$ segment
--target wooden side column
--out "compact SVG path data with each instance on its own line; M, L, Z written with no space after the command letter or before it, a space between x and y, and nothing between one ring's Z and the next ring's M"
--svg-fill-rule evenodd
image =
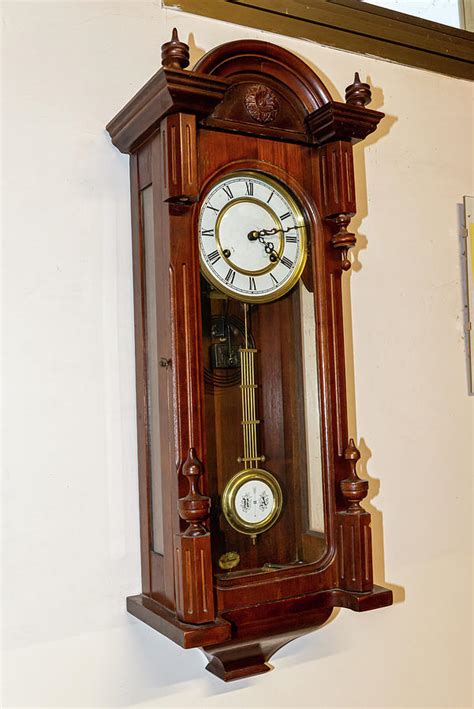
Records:
M365 108L371 99L370 85L362 82L357 72L352 83L347 87L345 93L345 103L329 101L306 118L307 130L318 147L320 190L321 198L320 213L332 232L328 237L328 246L341 254L340 265L333 266L329 281L329 293L334 331L333 353L335 364L334 402L337 420L336 461L336 490L338 510L336 514L336 540L338 556L339 587L344 590L362 593L373 590L370 514L363 510L359 503L367 496L368 483L357 476L356 465L360 455L352 439L343 452L347 427L345 393L344 368L339 368L339 363L344 361L344 343L342 329L338 324L342 323L341 272L349 270L351 266L347 251L356 244L356 237L347 228L356 211L355 184L353 162L353 144L365 138L374 131L385 114ZM350 473L346 478L344 470L348 464Z
M174 552L175 601L178 619L186 623L195 624L207 623L215 619L210 535L206 527L210 509L210 499L200 492L205 489L204 469L201 460L203 453L201 334L199 260L192 222L191 204L197 200L199 192L197 161L196 119L194 115L177 112L164 118L161 124L163 202L167 203L170 239L170 279L173 332L173 368L176 417L175 421L177 509L175 513L182 521L180 525L175 517ZM182 43L171 41L170 48L179 51Z
M370 514L363 510L359 503L366 497L368 490L368 482L359 478L356 472L356 466L361 454L356 447L354 442L351 438L344 454L350 470L349 476L340 483L341 492L348 506L346 510L337 513L336 520L340 585L342 589L359 592L371 591L373 587L372 568L372 554L371 541Z
M210 500L202 495L206 488L204 469L201 461L203 454L203 373L201 363L201 331L199 262L196 252L197 246L192 225L192 215L189 206L170 205L170 279L173 334L172 338L174 390L176 465L175 489L177 494L177 509L173 510L174 516L174 555L175 601L178 618L187 623L205 623L214 620L213 586L210 535L205 526L209 516Z

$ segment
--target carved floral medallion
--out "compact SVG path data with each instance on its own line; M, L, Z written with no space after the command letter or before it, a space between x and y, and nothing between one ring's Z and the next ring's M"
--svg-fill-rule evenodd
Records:
M247 92L244 100L247 111L253 119L261 123L269 123L275 120L279 110L279 102L277 96L269 87L260 84L251 86Z

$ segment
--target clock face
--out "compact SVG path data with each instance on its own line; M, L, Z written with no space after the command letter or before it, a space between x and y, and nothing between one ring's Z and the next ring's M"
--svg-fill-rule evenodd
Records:
M239 300L250 302L267 302L278 298L293 287L302 273L307 256L305 221L301 210L294 199L284 187L262 173L252 172L237 172L229 175L220 180L205 197L200 211L198 228L201 268L204 275L219 290Z
M223 511L227 520L236 530L245 534L256 535L268 530L277 520L282 508L282 494L280 486L273 474L260 468L241 470L229 481L223 493L222 501Z

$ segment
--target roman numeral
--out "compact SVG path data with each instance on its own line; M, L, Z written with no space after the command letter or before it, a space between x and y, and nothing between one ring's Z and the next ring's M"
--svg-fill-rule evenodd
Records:
M218 251L216 250L211 253L207 255L207 257L211 264L214 265L221 257Z
M270 275L274 284L277 285L279 284L279 282L275 277L272 272L271 274L270 272Z
M284 255L281 259L281 263L285 265L286 267L290 269L294 264L295 263L285 256Z
M217 213L219 213L219 209L218 209L214 207L209 204L208 203L207 208L208 208L216 212Z
M252 196L253 196L254 192L254 183L252 182L247 181L246 184L246 191L247 195Z
M275 192L276 191L272 191L267 201L267 205L270 202Z
M230 267L225 277L226 282L227 282L233 285L236 272L231 268Z
M207 236L214 237L214 230L212 229L203 229L201 233L203 237L204 236Z
M291 235L287 234L285 238L286 242L289 243L297 243L297 236L295 235Z
M233 198L233 194L229 186L224 184L223 189L226 194L229 200Z
M249 276L249 290L252 291L256 291L256 284L255 279L256 278Z
M290 217L291 216L290 212L287 212L279 217L281 221L282 221Z

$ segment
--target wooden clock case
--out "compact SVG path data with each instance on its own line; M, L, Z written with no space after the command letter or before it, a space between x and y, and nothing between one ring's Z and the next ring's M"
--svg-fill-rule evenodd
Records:
M346 90L346 103L334 101L318 76L296 56L273 44L252 40L230 42L210 51L188 72L189 50L173 30L173 39L162 47L162 67L106 127L116 148L131 155L131 179L142 576L142 594L126 599L129 612L185 648L202 648L210 660L207 669L226 681L268 671L268 659L284 643L324 624L337 606L361 612L392 604L392 591L373 585L370 516L359 504L367 494L368 483L357 476L358 452L347 431L341 274L351 266L347 254L356 237L346 229L356 209L351 145L374 131L384 114L366 108L371 90L357 78ZM196 230L197 209L205 187L228 170L262 170L289 186L305 207L310 239L308 263L303 278L315 297L325 525L324 544L318 561L304 562L304 514L294 526L293 541L286 525L267 531L264 544L285 561L286 548L292 544L304 563L284 563L268 572L259 568L258 552L254 552L255 567L239 573L218 573L212 551L219 546L220 528L210 513L216 487L206 468L206 422L204 400L200 275ZM160 551L154 540L153 493L159 484L163 535ZM143 195L152 186L151 242L144 243ZM282 338L290 338L283 328L290 297L273 303L273 327L280 322ZM299 485L291 462L294 451L290 440L284 453L293 479L285 481L290 491ZM303 497L289 494L293 517L297 518Z

